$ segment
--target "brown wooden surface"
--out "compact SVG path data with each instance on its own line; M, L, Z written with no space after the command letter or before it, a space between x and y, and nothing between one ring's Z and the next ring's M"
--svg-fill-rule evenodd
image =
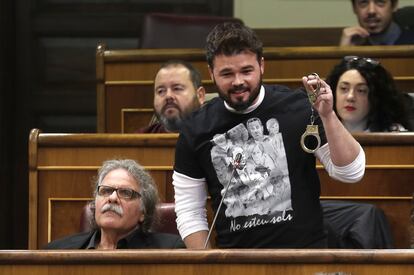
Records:
M254 30L259 37L263 43L264 47L278 47L315 46L335 46L339 44L340 39L342 32L343 27L325 27L323 28L319 27L317 28L258 28Z
M174 194L171 182L177 134L39 134L38 130L33 130L30 137L29 157L30 161L29 202L29 248L34 249L43 247L47 242L70 232L76 233L78 229L79 202L90 197L92 190L92 180L103 160L119 157L135 159L145 167L154 178L159 188L162 201L174 202ZM408 229L412 195L414 188L414 133L368 133L355 136L366 152L367 165L364 179L359 183L347 184L335 181L328 177L324 169L318 163L317 167L321 181L321 198L349 200L372 203L383 209L391 226L397 248L409 248L409 238ZM58 215L57 211L68 214L67 219L75 221L71 224L50 220Z
M4 251L0 252L0 273L13 275L40 274L83 274L87 275L124 274L204 274L208 275L215 274L283 274L292 275L315 274L356 274L360 275L383 274L411 274L414 269L414 250L275 250L265 249L255 250L251 249L239 250L214 250L200 251L180 249L182 250L156 250L96 251Z
M217 92L209 76L205 59L204 49L146 49L124 50L106 50L101 45L97 50L96 66L97 78L97 122L98 132L108 132L117 133L121 132L121 108L153 108L153 80L157 71L162 63L170 59L182 59L191 62L202 74L203 83L206 87L207 92ZM345 56L350 55L367 56L378 59L391 73L395 78L399 87L405 91L414 91L414 46L393 46L383 47L373 46L351 47L321 46L319 47L270 47L264 48L265 66L265 71L263 79L264 83L276 83L293 87L301 86L301 77L312 72L317 72L321 77L325 77L335 65Z
M143 127L145 127L151 124L151 123L154 119L154 109L150 108L135 108L133 109L121 109L121 132L124 133L134 133L139 129Z

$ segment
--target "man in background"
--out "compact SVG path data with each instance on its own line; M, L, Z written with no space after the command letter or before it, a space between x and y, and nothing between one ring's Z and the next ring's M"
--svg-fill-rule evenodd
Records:
M340 42L340 46L365 45L395 45L414 44L414 31L403 28L396 23L393 19L393 12L397 10L398 6L398 0L352 0L353 12L356 14L359 24L358 26L353 26L345 28L343 30Z
M205 89L202 85L200 73L189 63L181 60L171 60L162 65L156 75L154 83L154 109L158 122L138 130L137 133L158 133L179 132L181 121L195 110L199 109L204 102L205 98Z

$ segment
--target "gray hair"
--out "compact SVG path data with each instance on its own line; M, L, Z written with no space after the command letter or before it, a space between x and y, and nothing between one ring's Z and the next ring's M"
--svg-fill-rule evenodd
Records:
M145 170L142 166L132 159L114 159L105 161L98 172L97 178L94 183L94 196L96 199L97 193L97 189L104 179L107 174L112 171L118 169L123 169L128 172L130 176L134 178L135 182L140 186L141 202L140 207L144 214L144 220L139 227L142 232L149 232L153 224L157 220L156 213L156 206L159 201L158 190L152 178ZM91 222L93 227L97 228L94 214ZM94 202L90 205L94 213L95 207Z

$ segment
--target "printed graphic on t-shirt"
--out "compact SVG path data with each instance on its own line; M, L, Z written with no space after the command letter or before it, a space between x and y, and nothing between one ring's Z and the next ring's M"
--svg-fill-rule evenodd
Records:
M251 118L245 124L239 124L224 133L215 135L213 139L213 146L211 152L211 157L218 179L223 186L222 195L224 194L227 184L230 184L223 202L226 207L225 216L232 219L230 231L237 231L245 228L254 227L269 223L277 223L292 219L291 190L286 154L281 133L279 131L279 122L273 117L266 122L267 136L264 132L264 126L259 118Z

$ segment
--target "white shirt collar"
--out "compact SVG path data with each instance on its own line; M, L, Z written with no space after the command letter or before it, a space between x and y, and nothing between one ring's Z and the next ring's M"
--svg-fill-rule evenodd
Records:
M264 86L262 85L259 92L257 99L257 101L245 109L240 111L236 110L230 106L228 105L226 101L224 101L224 104L227 110L228 110L231 112L239 114L245 114L249 113L253 111L262 103L264 98L265 92Z

